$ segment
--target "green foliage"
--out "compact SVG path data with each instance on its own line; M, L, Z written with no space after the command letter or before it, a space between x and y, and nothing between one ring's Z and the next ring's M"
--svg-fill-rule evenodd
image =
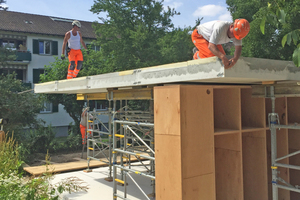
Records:
M83 50L84 62L78 77L107 73L112 72L158 65L189 60L192 58L192 52L193 44L188 33L191 29L190 27L185 29L177 28L175 29L171 21L171 17L179 14L173 9L168 8L165 12L163 8L163 1L145 0L128 0L124 1L116 0L96 0L90 11L94 13L107 12L107 19L101 18L103 24L94 23L94 28L98 39L92 43L101 47L100 51L89 50L89 55ZM62 104L75 122L75 126L79 127L80 116L83 106L83 101L76 101L76 95L56 94L58 95L45 95L45 98L50 102ZM45 74L40 76L41 82L45 82L66 79L68 65L68 61L63 61L55 57L55 61L48 66L45 66Z
M19 149L13 137L6 137L5 136L4 141L0 141L0 174L2 174L4 176L9 176L10 172L15 171L19 171L20 168L23 163L20 159L20 156Z
M1 66L5 66L10 62L15 60L16 58L16 51L11 50L11 48L3 47L1 45L0 50L0 64Z
M36 113L41 109L41 104L39 98L31 92L21 92L29 89L24 87L21 81L14 78L15 74L11 74L6 76L0 75L0 92L1 96L0 101L0 118L9 119L9 123L4 126L4 130L12 132L12 129L16 131L21 129L25 126L31 126L38 123L36 119Z
M104 68L109 69L106 71L119 71L140 68L181 61L191 59L191 52L186 50L192 43L190 39L186 41L188 30L176 29L175 30L170 18L179 14L173 9L163 10L163 1L145 0L124 1L114 0L97 0L90 10L94 13L107 12L107 18L101 18L104 25L100 24L95 25L96 34L98 35L97 42L101 47L101 55L104 62ZM181 37L182 41L177 38ZM181 45L185 45L183 49ZM171 40L172 36L174 40Z
M68 192L87 191L88 188L84 185L83 181L77 178L73 177L67 178L56 184L51 184L51 180L53 179L52 173L48 172L48 171L40 177L24 177L20 170L22 162L19 155L19 148L14 139L6 137L4 141L0 143L0 200L5 200L57 200L63 192L67 191ZM49 156L46 156L46 160L49 161Z
M265 13L262 18L260 26L261 31L264 35L265 31L266 23L276 28L276 32L280 39L282 37L281 44L283 48L287 44L293 48L294 52L290 54L294 63L298 67L300 67L300 49L297 45L300 39L299 36L300 32L299 25L300 25L299 20L300 15L299 11L300 7L300 1L291 1L280 0L276 1L272 1L271 3L268 3L267 9ZM280 35L285 34L283 37Z
M77 134L78 130L75 126L70 124L71 128L68 136L64 138L59 137L55 137L56 133L54 128L50 125L45 127L41 125L38 126L33 129L30 129L23 133L21 138L21 142L19 146L21 148L19 149L21 156L21 158L26 161L32 159L31 155L35 153L45 153L47 152L56 153L64 151L72 151L80 149L82 147L81 142L81 137Z

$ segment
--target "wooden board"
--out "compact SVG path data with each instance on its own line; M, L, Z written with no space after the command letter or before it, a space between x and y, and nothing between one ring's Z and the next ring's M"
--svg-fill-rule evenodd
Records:
M260 131L258 132L251 132L243 133L242 138L243 162L243 174L244 196L244 200L263 199L268 199L268 192L267 159L266 140L266 136L265 131Z
M214 100L213 98L214 106L214 127L217 128L225 129L240 130L241 123L240 120L240 89L238 88L226 88L224 89L214 89Z
M156 200L164 200L168 199L177 200L182 200L182 172L181 149L181 145L180 136L167 135L163 135L157 134L155 137L155 163L156 163L155 167L156 185L155 184L156 192Z
M251 87L246 89L241 89L241 105L242 125L242 129L244 129L247 127L252 127L263 128L266 126L264 117L265 115L265 103L264 98L253 98L252 95L252 91Z
M155 130L155 134L166 135L180 135L180 86L176 85L178 86L156 87L155 86L154 93L154 99L155 97L154 106L154 118Z
M243 200L243 186L242 169L241 152L225 149L215 148L216 174L216 200L232 200L234 199L239 200Z
M214 137L212 133L213 131L213 91L211 87L191 86L182 86L181 89L180 103L181 117L181 142L182 151L181 149L182 156L183 178L190 178L198 176L203 175L209 174L214 172Z
M62 163L52 164L48 166L48 169L45 165L41 166L24 167L23 169L27 172L33 175L33 176L37 176L42 175L42 174L47 172L56 173L66 172L80 170L87 169L88 163L87 165L87 161L83 160L75 162ZM109 166L107 165L109 164L99 161L95 160L91 160L90 163L90 168L103 167ZM132 156L131 157L131 162L135 162L137 161L136 157ZM117 163L120 163L120 159L118 156L117 161ZM146 159L140 158L140 160L144 160Z
M215 175L213 174L206 174L208 175L199 176L191 178L185 179L183 181L183 200L193 200L191 199L200 200L215 200L216 196L215 189L214 184L215 186Z

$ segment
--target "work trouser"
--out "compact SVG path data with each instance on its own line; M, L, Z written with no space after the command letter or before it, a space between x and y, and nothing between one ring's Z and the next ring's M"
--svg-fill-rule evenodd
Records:
M196 51L193 57L195 59L206 58L215 56L209 49L208 47L209 43L203 36L198 33L197 29L195 29L191 35L192 41L197 48L198 49L197 53ZM226 54L221 44L220 43L217 47L224 55Z
M87 134L86 130L86 126L84 126L80 124L80 130L82 137L82 144L86 144L87 140L87 135L86 132ZM92 132L88 131L90 135L92 134L90 133Z
M81 50L79 49L77 50L71 49L68 56L69 59L69 63L67 79L71 79L77 77L77 76L79 72L82 67L83 60L83 56Z

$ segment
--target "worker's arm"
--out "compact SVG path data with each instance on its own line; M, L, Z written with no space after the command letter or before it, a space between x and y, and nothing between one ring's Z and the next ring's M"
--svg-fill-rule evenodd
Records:
M86 45L82 38L81 32L79 30L78 32L80 36L80 41L82 45L85 49L87 49Z
M214 43L209 43L208 48L214 55L221 59L224 65L225 69L228 69L229 67L229 63L230 65L229 61L225 55L218 49L217 45L213 44Z
M234 57L229 60L230 64L228 68L230 68L235 65L239 58L241 54L242 48L242 46L235 46L235 48Z
M65 35L63 42L62 49L62 55L65 55L65 49L67 42L70 38L70 32L67 32Z

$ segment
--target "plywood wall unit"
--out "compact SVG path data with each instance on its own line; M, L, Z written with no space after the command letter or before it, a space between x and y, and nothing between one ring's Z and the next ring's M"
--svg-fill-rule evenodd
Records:
M268 184L267 164L266 141L266 135L265 131L255 131L253 132L244 132L242 136L242 141L243 163L243 176L244 196L244 200L263 199L268 199L268 189L267 182Z
M215 132L229 131L236 130L240 130L240 89L236 87L230 88L220 88L214 89L214 100L213 98L214 106L214 126Z
M242 166L242 162L241 139L241 133L236 134L216 135L215 138L215 155L216 177L216 192L217 200L227 200L238 199L243 200L243 185Z
M245 130L249 129L251 130L257 128L265 128L266 126L264 117L265 115L265 103L264 98L253 98L252 96L252 92L251 88L242 88L241 91L241 112L242 118L241 116L242 122L242 129Z
M300 98L298 97L289 97L291 98L287 98L288 117L288 123L291 124L296 124L294 123L300 124ZM300 150L300 130L290 130L288 131L289 143L289 153L292 153L296 151ZM300 171L296 170L290 169L290 181L292 185L300 185ZM300 166L300 155L296 155L289 158L289 162L291 165L295 165ZM291 200L296 200L300 199L300 193L292 192L291 193Z
M161 200L169 199L176 200L187 200L191 199L208 200L215 200L215 194L214 154L213 115L213 91L211 87L193 86L168 86L155 88L154 93L155 131L156 171L156 193L157 191L156 199ZM175 182L165 176L175 176ZM179 160L172 162L174 158ZM204 186L209 182L210 186ZM173 125L178 128L169 127ZM163 125L161 123L168 123ZM165 142L168 140L172 142ZM173 117L174 121L171 120Z
M154 108L156 167L156 200L188 200L192 199L203 200L250 200L257 199L261 200L272 199L271 186L271 152L270 131L268 125L268 115L271 111L271 100L263 98L251 98L251 87L243 86L188 85L154 87ZM280 124L300 122L300 98L276 98L275 111L279 116ZM300 131L282 129L277 131L277 141L278 157L282 156L300 149ZM292 170L279 168L281 178L294 184L300 185L300 172ZM300 200L300 195L295 193L279 189L279 200ZM281 162L300 165L300 155Z

